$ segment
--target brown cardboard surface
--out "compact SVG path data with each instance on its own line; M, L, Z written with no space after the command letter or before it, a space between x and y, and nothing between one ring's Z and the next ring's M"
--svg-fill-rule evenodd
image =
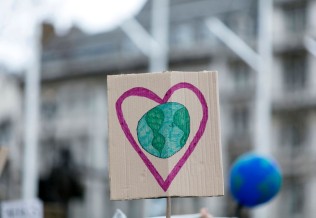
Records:
M8 154L8 149L4 147L0 147L0 177L1 175L6 162Z
M217 72L173 72L137 74L108 76L109 138L110 191L112 200L117 200L164 197L169 196L220 196L224 194L220 135L220 125ZM167 158L159 158L149 153L142 148L137 136L137 126L139 121L146 112L159 105L169 102L178 102L187 108L190 118L190 133L184 147L172 156Z

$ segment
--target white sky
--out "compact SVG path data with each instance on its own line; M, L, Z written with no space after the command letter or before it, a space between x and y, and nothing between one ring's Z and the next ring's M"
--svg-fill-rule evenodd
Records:
M65 34L69 28L75 25L84 31L91 34L95 33L108 31L116 27L122 22L138 13L147 0L0 0L0 66L5 65L10 71L22 71L26 67L28 63L31 63L30 58L32 55L32 45L34 41L35 28L40 21L46 20L53 23L58 33Z
M60 30L62 30L74 24L80 27L87 32L91 33L95 33L103 31L114 28L127 18L132 16L139 12L139 11L147 0L66 0L62 5L56 12L57 16L54 16L55 23Z

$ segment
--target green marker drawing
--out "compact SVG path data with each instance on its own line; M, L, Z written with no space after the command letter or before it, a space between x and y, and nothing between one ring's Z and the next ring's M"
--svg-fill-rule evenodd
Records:
M171 157L180 150L186 143L190 133L190 118L189 113L186 107L180 103L172 102L166 102L168 103L161 104L151 109L142 116L138 123L137 128L137 134L138 140L142 148L149 153L154 156L165 159Z

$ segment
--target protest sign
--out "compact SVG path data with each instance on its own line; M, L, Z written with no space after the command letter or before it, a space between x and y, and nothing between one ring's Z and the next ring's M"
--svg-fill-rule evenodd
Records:
M43 218L43 206L41 201L37 200L32 200L22 201L24 200L16 201L1 202L1 217L4 218Z
M222 165L221 154L219 104L217 72L172 72L108 76L109 137L110 173L111 200L119 200L181 196L220 196L224 194Z

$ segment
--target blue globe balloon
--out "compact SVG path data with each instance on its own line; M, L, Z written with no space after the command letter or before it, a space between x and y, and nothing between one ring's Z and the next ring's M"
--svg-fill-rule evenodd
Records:
M238 158L231 168L230 175L229 183L231 192L236 201L241 205L247 207L254 207L261 204L265 203L272 199L280 190L282 183L282 179L281 172L276 162L268 158L259 155L253 154L245 154Z

